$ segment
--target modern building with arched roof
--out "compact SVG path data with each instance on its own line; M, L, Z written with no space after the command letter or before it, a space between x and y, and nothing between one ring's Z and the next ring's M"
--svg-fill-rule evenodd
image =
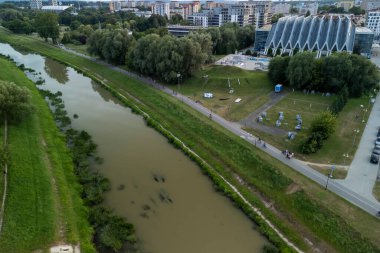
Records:
M313 51L317 52L317 57L324 55L329 55L333 52L348 51L346 52L352 53L354 48L355 36L355 26L348 15L329 14L328 15L310 16L288 16L280 18L272 27L265 44L264 54L268 53L269 49L271 49L273 55L287 53L292 56L295 51Z

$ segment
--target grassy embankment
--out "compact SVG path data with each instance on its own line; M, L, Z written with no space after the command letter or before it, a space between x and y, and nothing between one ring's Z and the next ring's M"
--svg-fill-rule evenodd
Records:
M4 58L0 58L0 79L10 81L28 88L31 92L35 112L30 116L17 125L9 124L8 137L10 160L8 171L8 195L5 208L4 225L0 240L0 251L5 253L30 252L40 249L46 249L54 244L59 243L81 244L82 252L94 252L91 243L91 230L86 219L86 212L83 207L78 191L78 186L73 171L71 157L65 145L64 137L59 133L48 107L31 81L15 65Z
M294 241L304 249L309 248L294 231L295 229L304 236L310 239L325 252L334 252L334 249L319 240L324 240L334 247L337 252L378 252L366 238L379 247L380 226L378 221L332 194L330 194L292 170L218 126L204 117L170 96L161 93L123 75L97 64L61 51L55 48L25 37L6 35L2 31L0 35L1 39L22 46L65 62L80 68L89 75L96 73L97 78L102 78L109 85L129 97L125 90L142 101L141 107L169 129L221 173L231 181L239 185L233 176L233 172L238 174L253 188L263 194L256 194L245 187L239 186L245 196L255 205L261 208L267 216ZM258 201L258 195L270 199L280 218L275 216ZM313 239L312 234L318 237ZM368 226L373 228L370 232ZM346 221L339 217L345 217Z

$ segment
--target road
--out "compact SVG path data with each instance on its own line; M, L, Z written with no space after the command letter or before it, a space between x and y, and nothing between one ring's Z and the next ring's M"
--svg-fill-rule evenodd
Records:
M228 121L216 114L214 114L207 108L185 96L157 83L155 80L141 76L132 72L125 70L83 54L77 52L61 46L62 49L77 55L98 63L150 85L155 87L177 98L194 109L208 117L212 114L212 120L253 145L255 145L279 161L287 165L308 178L324 187L327 182L327 177L316 171L301 161L296 159L287 159L278 149L266 143L266 148L259 144L257 137L241 129L241 125L237 123ZM349 202L357 206L371 215L375 215L380 209L380 203L374 199L369 199L365 196L361 196L361 192L356 192L348 186L340 181L336 180L329 180L328 189Z

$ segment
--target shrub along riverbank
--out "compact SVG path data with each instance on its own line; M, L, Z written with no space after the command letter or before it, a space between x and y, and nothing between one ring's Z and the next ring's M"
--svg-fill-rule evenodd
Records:
M97 145L92 141L92 137L85 131L79 131L72 129L70 125L71 121L64 109L64 104L61 98L62 94L61 92L54 93L44 90L39 91L48 102L53 113L56 124L65 135L67 144L72 153L74 168L74 172L79 182L83 187L81 193L82 198L85 204L89 209L89 220L91 225L95 231L95 235L93 240L96 244L97 248L109 250L110 249L117 252L124 246L132 251L134 250L134 244L136 241L133 225L128 223L121 217L114 215L112 210L102 206L104 199L104 193L110 190L110 183L108 179L90 168L90 162L93 161L99 164L103 161L101 158L96 156Z
M189 108L170 96L159 92L119 73L87 60L61 51L56 48L26 37L18 37L0 32L0 39L51 57L82 70L88 75L102 81L127 97L132 101L134 96L140 100L139 106L157 122L177 136L221 174L230 181L237 185L247 199L265 213L287 237L304 249L308 248L303 239L295 230L310 238L312 233L318 237L313 239L320 245L318 241L322 239L329 243L333 248L327 245L321 251L328 252L338 251L343 252L379 252L373 244L366 239L349 224L333 212L322 205L319 196L323 196L323 191L316 187L316 191L312 193L307 193L301 189L294 191L288 191L293 184L293 180L285 176L282 172L290 173L297 182L304 180L285 166L270 158L244 141L211 122L205 117ZM282 214L280 219L275 215L260 202L258 195L271 200L275 209ZM366 216L356 209L351 207L336 196L328 196L335 201L352 209L362 217L376 224L374 218ZM234 173L238 174L252 189L239 185L234 177ZM277 239L272 230L268 230L268 235L274 243ZM380 244L374 236L371 242ZM253 194L252 191L257 191L261 194ZM290 249L281 248L285 252ZM261 221L256 221L260 225Z

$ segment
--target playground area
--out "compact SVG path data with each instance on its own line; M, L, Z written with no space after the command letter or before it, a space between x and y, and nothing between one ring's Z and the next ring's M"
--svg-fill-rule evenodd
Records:
M256 70L267 71L270 59L271 58L252 57L254 56L235 54L230 54L215 62L216 65L232 66L240 68L247 70Z

